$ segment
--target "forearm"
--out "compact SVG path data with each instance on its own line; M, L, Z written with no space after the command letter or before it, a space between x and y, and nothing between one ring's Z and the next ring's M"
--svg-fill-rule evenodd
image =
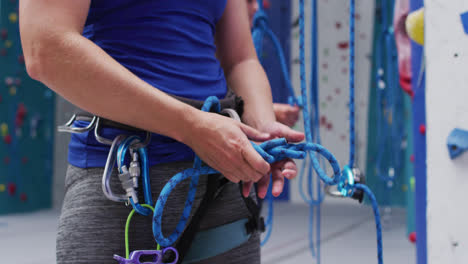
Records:
M25 55L26 61L31 60L29 69L34 77L65 98L79 107L102 117L153 132L163 134L182 141L183 137L182 132L186 130L188 116L194 117L195 109L172 98L143 81L129 71L92 42L76 33L68 33L58 36L51 36L46 40L42 38L35 44L25 43ZM37 47L37 45L47 45L50 47Z
M272 98L270 85L262 66L257 59L249 59L244 61L243 61L233 67L226 77L230 87L240 96L243 98L245 103L244 108L243 121L247 124L260 129L265 125L269 124L275 121L275 115L274 117Z

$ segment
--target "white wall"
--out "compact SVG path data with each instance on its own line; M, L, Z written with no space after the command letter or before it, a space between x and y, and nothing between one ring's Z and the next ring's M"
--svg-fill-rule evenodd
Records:
M464 34L460 17L460 13L468 11L468 0L425 0L426 14L425 20L426 30L426 39L425 43L427 68L426 75L427 151L427 229L428 263L468 263L468 212L467 208L468 170L468 154L465 154L454 160L450 160L446 145L446 139L452 129L457 127L468 130L468 35Z
M339 43L349 41L349 1L337 0L318 1L319 54L319 91L320 115L326 117L327 123L332 125L328 128L322 124L321 129L322 144L334 154L342 166L348 163L349 155L349 123L348 119L349 81L349 49L339 49ZM374 0L361 0L356 2L356 76L355 91L356 101L356 128L357 138L356 147L357 154L356 159L358 167L365 173L368 104L370 77L370 68L372 48L374 9ZM305 0L306 34L306 65L310 66L309 59L310 33L309 27L310 23L310 0ZM299 57L298 35L299 29L295 28L292 32L291 55L292 62ZM292 63L291 68L291 77L297 95L300 95L299 64ZM291 185L291 200L296 202L302 200L299 194L297 180L294 180ZM291 16L293 20L297 18L299 13L298 1L292 1L293 7ZM333 174L329 167L329 175ZM302 129L302 125L297 127Z

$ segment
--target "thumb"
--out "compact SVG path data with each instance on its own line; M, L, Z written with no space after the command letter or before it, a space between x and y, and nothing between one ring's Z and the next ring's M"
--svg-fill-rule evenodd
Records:
M240 128L249 139L254 141L258 141L262 142L267 140L270 139L270 134L261 132L251 127L241 123L240 126Z

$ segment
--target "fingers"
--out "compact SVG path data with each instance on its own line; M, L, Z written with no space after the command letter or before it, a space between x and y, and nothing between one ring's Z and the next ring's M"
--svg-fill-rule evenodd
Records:
M304 133L296 131L288 127L284 127L282 132L283 136L284 137L285 137L288 142L298 142L303 141L305 137Z
M251 168L252 172L249 171L249 168L244 168L244 172L249 174L246 175L251 175L253 181L258 181L263 175L267 174L270 169L270 164L265 161L258 153L248 141L243 147L241 150L242 155L245 160Z
M281 165L282 171L282 175L289 180L290 180L296 177L297 175L297 167L294 161L290 159L286 159L282 161L281 160L282 166Z
M270 134L266 133L263 133L251 127L244 124L240 124L240 128L249 139L255 141L264 141L269 139L270 138Z
M282 164L280 163L275 163L272 167L272 193L274 197L278 197L281 193L283 191L284 183L284 178L282 174L281 167Z
M259 198L264 199L266 195L268 190L268 186L270 181L270 175L268 174L266 175L265 175L258 181L257 186L257 194Z
M243 183L242 194L244 197L248 197L251 189L253 185L253 182L251 181L249 182L245 182Z

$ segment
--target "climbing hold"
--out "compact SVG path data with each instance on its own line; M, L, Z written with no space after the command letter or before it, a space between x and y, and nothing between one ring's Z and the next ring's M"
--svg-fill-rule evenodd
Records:
M11 196L15 195L16 191L16 184L14 183L9 183L7 187L8 193Z
M5 184L0 184L0 193L5 192L6 188Z
M16 86L20 86L22 82L20 78L16 78L14 81L14 82Z
M4 157L4 162L5 164L9 164L10 162L10 158L8 157Z
M415 190L415 178L414 176L410 178L410 188L413 193Z
M4 137L8 134L8 125L6 123L2 123L0 126L0 128L1 136Z
M23 64L25 63L24 55L19 55L18 58L18 63Z
M23 125L25 117L26 117L27 111L23 103L20 103L18 106L18 108L16 114L15 123L16 127L21 127Z
M16 23L18 20L18 15L15 13L10 13L9 18L10 22L12 23Z
M0 36L2 40L6 40L8 36L8 32L7 29L3 28L2 30L1 28L0 35Z
M13 87L10 87L9 91L10 95L14 96L15 94L16 96L17 90L15 86L11 86Z
M347 41L344 41L340 42L337 44L339 49L348 49L349 47L349 42Z
M28 163L28 158L26 157L22 157L21 162L24 164Z
M20 196L20 200L24 202L27 201L27 195L25 193L21 193Z
M468 150L468 131L457 128L453 130L452 130L447 139L447 145L449 153L451 159L454 159L459 156L467 150Z
M414 154L413 153L410 157L410 161L413 163L415 160Z
M12 139L11 135L7 134L4 138L4 142L7 144L11 144L12 140Z
M416 243L416 232L414 231L410 233L409 236L409 241L413 243L413 244Z
M465 33L468 34L468 12L464 12L466 13L462 13L461 16L462 24L464 28Z
M388 174L390 178L393 178L395 175L395 171L393 167L390 167L388 171Z
M4 46L7 48L10 48L13 44L11 40L7 40L4 42Z
M419 127L419 130L420 134L425 135L426 131L426 126L423 124L422 123Z
M14 78L10 77L6 77L5 80L5 84L8 86L10 86L14 84Z
M407 16L406 23L406 31L408 32L408 36L415 42L420 45L424 45L424 8L421 8L411 13Z
M271 2L268 0L263 0L263 8L265 9L269 9L271 6Z

